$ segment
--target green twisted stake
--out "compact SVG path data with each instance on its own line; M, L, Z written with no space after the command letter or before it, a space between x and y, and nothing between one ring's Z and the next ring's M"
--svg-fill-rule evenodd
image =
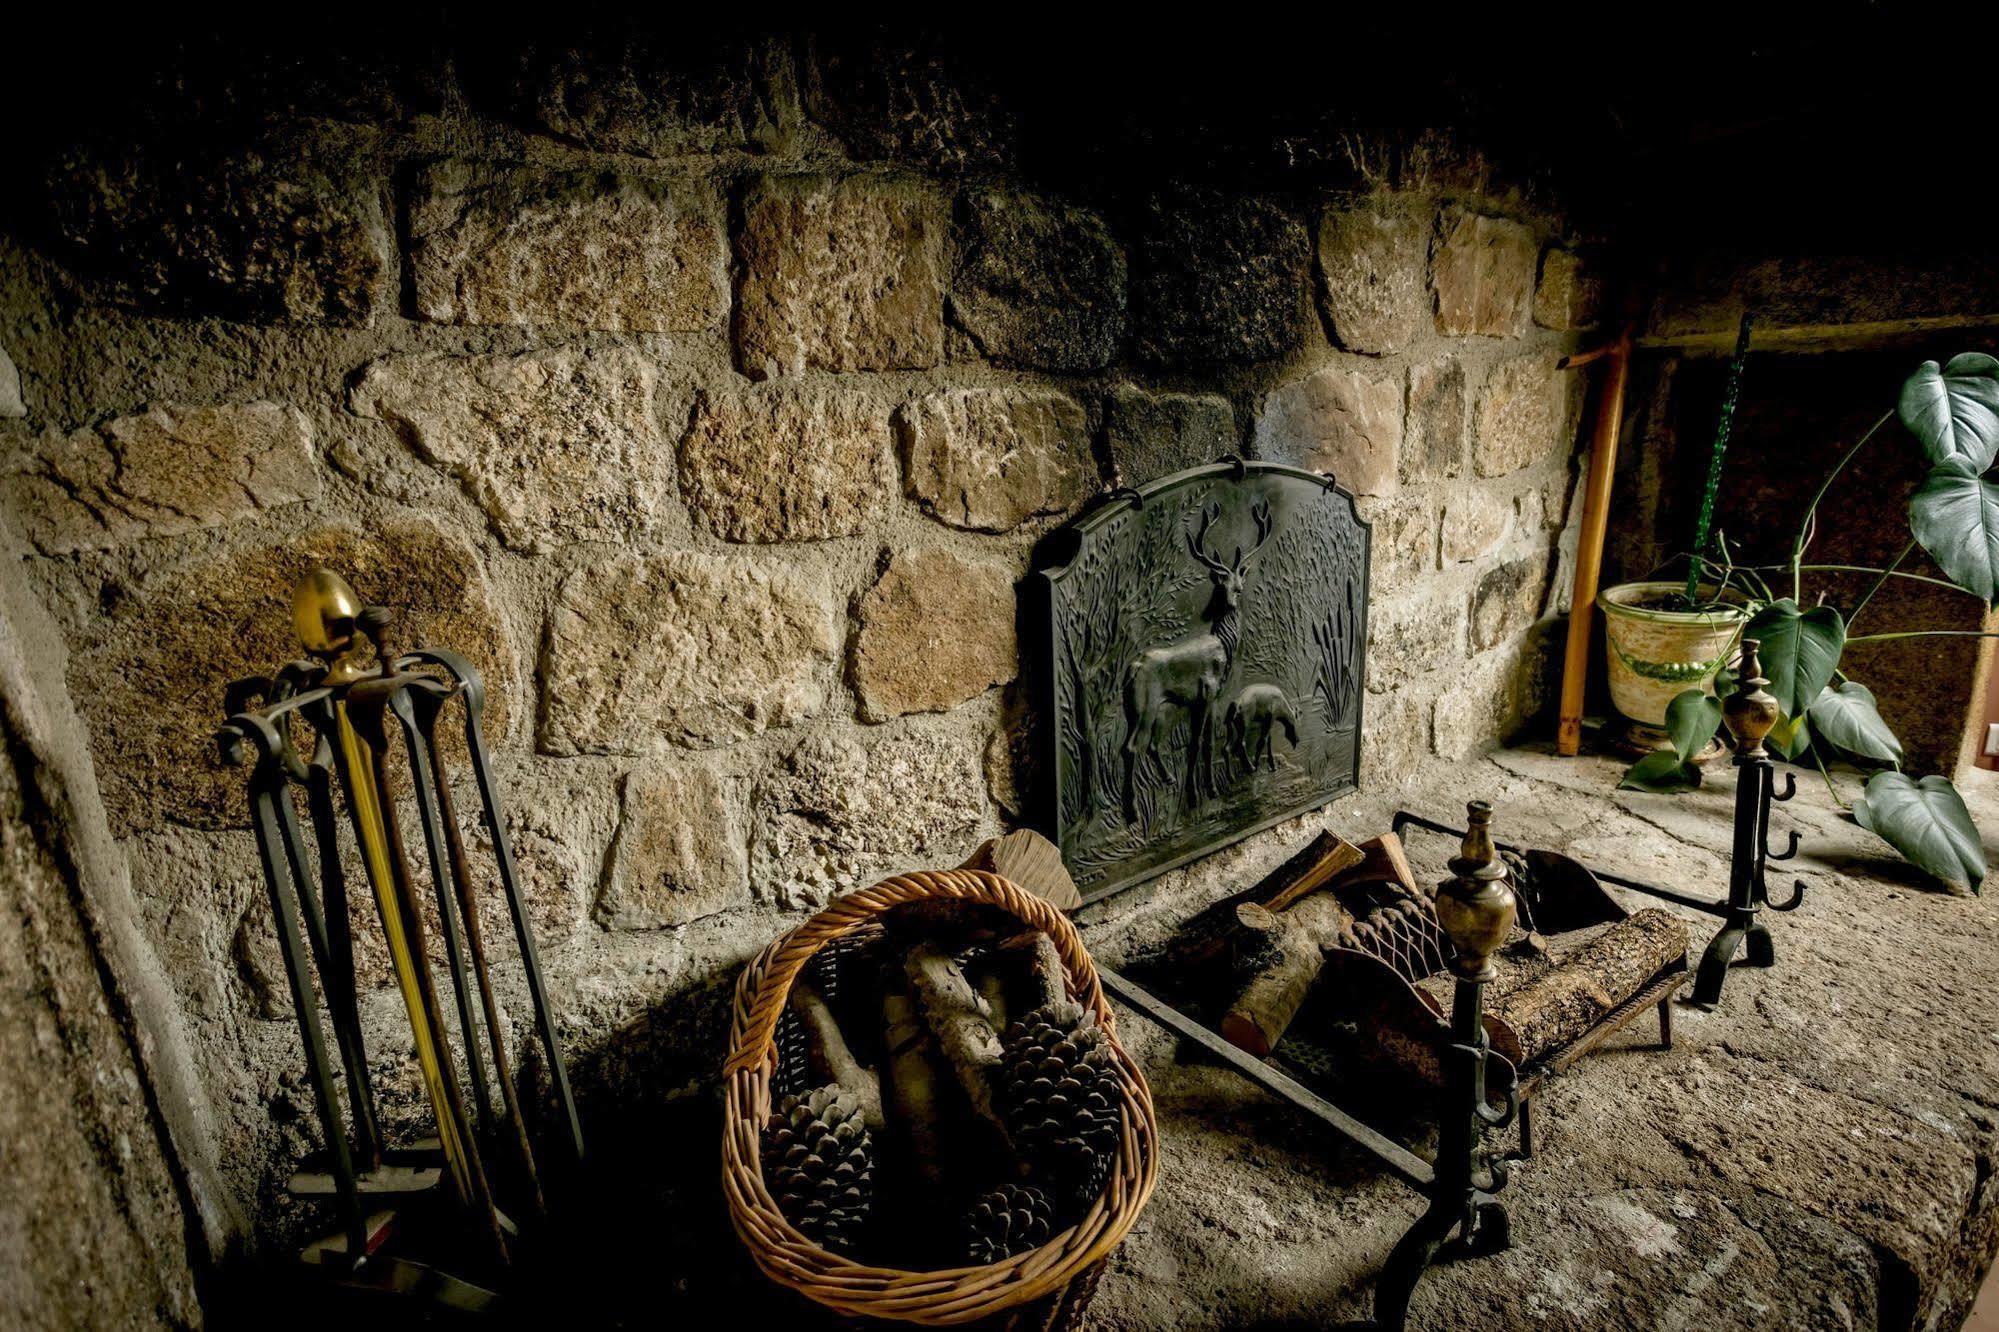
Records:
M1711 447L1709 462L1693 544L1684 597L1690 606L1695 605L1702 566L1702 558L1707 548L1715 503L1734 412L1738 401L1754 316L1746 312L1742 318L1722 397L1717 428Z

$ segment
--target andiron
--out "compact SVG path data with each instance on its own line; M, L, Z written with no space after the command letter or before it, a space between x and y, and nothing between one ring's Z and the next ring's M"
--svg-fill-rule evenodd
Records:
M1795 775L1787 772L1783 793L1774 791L1774 764L1763 742L1778 720L1778 705L1761 674L1757 640L1744 639L1736 687L1723 706L1723 719L1734 740L1734 763L1738 768L1728 902L1719 905L1726 921L1709 944L1698 967L1692 1002L1710 1006L1718 1003L1729 968L1739 948L1749 964L1768 968L1776 960L1770 931L1758 917L1761 908L1788 913L1800 906L1807 886L1794 878L1791 895L1783 901L1771 901L1766 882L1767 862L1793 859L1799 851L1800 835L1791 830L1785 851L1775 853L1768 846L1771 803L1790 800L1796 793Z
M1506 1183L1506 1163L1485 1151L1484 1130L1509 1125L1519 1110L1519 1090L1515 1072L1503 1059L1496 1064L1504 1085L1488 1086L1490 1052L1483 1017L1483 986L1494 974L1488 956L1506 938L1515 918L1514 897L1490 834L1490 805L1475 801L1468 806L1471 824L1459 856L1451 861L1454 877L1439 888L1437 913L1455 949L1456 983L1436 1160L1430 1163L1270 1066L1236 1048L1201 1023L1107 968L1098 968L1104 990L1147 1019L1194 1042L1251 1081L1308 1114L1381 1162L1391 1173L1430 1197L1430 1205L1392 1253L1378 1281L1373 1321L1361 1326L1391 1330L1405 1327L1409 1299L1421 1274L1436 1258L1454 1229L1460 1233L1452 1248L1466 1256L1490 1254L1507 1248L1510 1232L1506 1212L1495 1196Z
M1506 1161L1489 1155L1483 1145L1484 1130L1508 1125L1518 1111L1518 1087L1510 1079L1498 1107L1491 1103L1487 1081L1489 1050L1483 1015L1485 985L1497 975L1490 956L1506 939L1516 917L1515 897L1490 834L1491 805L1479 800L1468 805L1468 826L1459 855L1451 860L1452 877L1438 887L1437 915L1455 950L1449 964L1455 978L1450 1042L1443 1052L1445 1081L1439 1127L1439 1142L1428 1207L1394 1247L1377 1283L1373 1327L1396 1332L1405 1326L1410 1298L1421 1275L1456 1230L1455 1249L1468 1256L1497 1253L1510 1245L1509 1220L1503 1204L1494 1197L1507 1183Z

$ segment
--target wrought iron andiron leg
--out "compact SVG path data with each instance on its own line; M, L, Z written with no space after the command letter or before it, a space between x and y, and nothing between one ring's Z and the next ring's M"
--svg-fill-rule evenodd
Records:
M1449 1046L1443 1052L1444 1084L1438 1153L1428 1208L1396 1245L1377 1282L1373 1324L1384 1332L1396 1332L1405 1327L1410 1299L1419 1278L1456 1230L1456 1249L1467 1255L1500 1252L1510 1243L1510 1226L1504 1206L1492 1197L1506 1184L1505 1163L1487 1157L1482 1141L1485 1128L1505 1126L1519 1110L1517 1087L1508 1085L1504 1105L1496 1109L1488 1103L1486 1080L1488 1044L1483 1025L1483 987L1496 973L1489 956L1504 941L1516 918L1515 898L1490 836L1490 805L1472 801L1460 855L1450 862L1454 876L1439 887L1436 911L1456 950L1450 964L1456 979Z
M1790 859L1798 852L1799 836L1791 832L1786 851L1772 855L1768 846L1770 807L1773 799L1788 799L1795 789L1795 779L1790 777L1782 797L1774 792L1774 765L1763 741L1778 720L1778 705L1760 671L1757 640L1744 641L1737 688L1724 703L1724 719L1735 741L1734 763L1739 770L1734 817L1729 891L1724 924L1711 941L1700 962L1692 998L1694 1003L1711 1006L1719 1002L1728 971L1739 950L1745 951L1748 964L1768 968L1776 960L1769 928L1757 917L1762 909L1790 911L1801 903L1806 885L1797 880L1791 898L1778 904L1769 900L1765 876L1768 859Z

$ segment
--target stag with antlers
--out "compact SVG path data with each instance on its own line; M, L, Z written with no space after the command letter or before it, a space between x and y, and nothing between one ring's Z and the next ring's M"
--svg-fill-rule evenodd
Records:
M1185 715L1189 724L1189 746L1186 765L1186 802L1189 809L1213 788L1212 708L1231 676L1240 633L1237 618L1247 567L1271 535L1272 521L1267 499L1252 507L1257 539L1246 551L1238 545L1233 560L1226 563L1206 551L1208 533L1222 511L1218 503L1205 506L1198 531L1187 535L1190 554L1208 570L1213 590L1202 616L1207 630L1167 645L1148 649L1134 657L1125 682L1126 739L1123 748L1124 805L1127 822L1138 821L1137 784L1142 763L1154 753L1178 716Z

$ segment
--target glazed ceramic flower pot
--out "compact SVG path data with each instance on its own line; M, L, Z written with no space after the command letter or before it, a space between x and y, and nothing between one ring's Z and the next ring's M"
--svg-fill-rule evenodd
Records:
M1691 687L1712 691L1712 680L1732 652L1748 612L1738 605L1720 605L1689 612L1663 609L1662 604L1685 589L1681 583L1643 582L1618 585L1599 592L1596 604L1605 616L1610 688L1614 704L1626 718L1649 727L1664 727L1668 705L1675 696Z

